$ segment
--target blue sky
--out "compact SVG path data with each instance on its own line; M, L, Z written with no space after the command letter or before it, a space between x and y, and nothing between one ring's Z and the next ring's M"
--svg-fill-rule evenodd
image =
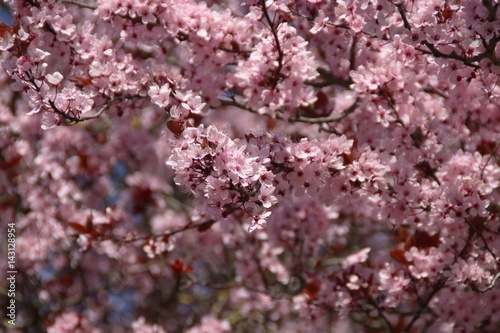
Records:
M2 4L0 4L0 21L3 22L12 27L13 22L12 19L12 18L7 8Z

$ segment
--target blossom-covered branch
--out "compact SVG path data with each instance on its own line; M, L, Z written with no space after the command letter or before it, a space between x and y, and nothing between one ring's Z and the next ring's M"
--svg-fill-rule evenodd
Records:
M74 1L10 0L13 25L0 24L0 86L0 223L15 239L15 246L2 247L1 254L16 264L15 286L0 284L4 304L16 303L16 311L0 324L9 331L72 332L357 332L498 333L500 306L500 157L499 4L490 0L335 1L309 0L280 1L248 0L119 0ZM12 280L4 259L2 281Z

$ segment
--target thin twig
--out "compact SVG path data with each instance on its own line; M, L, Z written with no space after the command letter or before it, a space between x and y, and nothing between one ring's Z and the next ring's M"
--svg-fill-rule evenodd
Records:
M422 41L422 44L426 46L430 51L430 54L437 58L444 58L457 60L462 62L466 65L474 68L479 70L480 66L475 64L486 58L490 60L495 66L500 66L500 59L498 59L495 53L496 46L500 40L500 36L495 35L494 37L489 40L489 44L488 45L484 39L483 41L483 45L486 49L481 53L472 57L467 57L459 55L455 50L450 53L444 53L437 49L435 45L427 41ZM404 27L411 32L411 26L407 18L402 2L398 3L394 3L403 21ZM421 52L425 53L429 53L422 49L417 47L415 49ZM491 8L485 5L489 11Z
M66 119L71 121L75 123L77 123L93 119L97 119L101 116L103 112L109 108L112 102L112 100L111 100L100 108L95 114L88 116L80 117L76 117L69 115L68 114L64 112L59 110L55 105L53 101L48 101L51 106L54 112L60 115Z
M361 98L357 98L353 104L345 110L336 115L327 117L323 117L311 118L298 115L292 118L286 118L279 114L272 115L270 114L260 114L257 110L250 108L234 99L228 100L220 99L221 104L227 106L234 106L252 113L261 115L269 117L274 117L281 120L286 120L292 123L296 122L300 122L314 124L318 124L336 122L344 118L356 110L361 101Z
M192 229L198 228L212 224L217 221L210 219L199 223L192 224L192 223L186 225L186 226L159 234L155 235L147 235L137 236L130 238L118 238L114 237L112 238L104 236L93 239L91 240L98 241L104 241L108 240L116 242L125 243L131 243L139 241L142 241L150 239L156 239L160 238L169 237L181 232Z
M447 278L440 278L436 283L436 284L433 289L424 302L421 303L419 308L417 312L412 319L406 326L403 331L403 332L407 333L411 331L411 329L416 322L420 317L425 309L427 309L432 299L444 286L446 284Z
M275 40L275 45L278 55L277 62L278 60L278 66L274 74L273 90L275 88L278 82L281 70L283 66L283 62L284 54L282 50L276 28L275 29L274 23L271 19L265 3L265 0L260 0L261 6L262 6L263 14L267 22Z
M306 19L306 20L310 22L314 22L315 18L314 17L305 15L301 13L296 10L292 9L290 9L290 12L295 15ZM351 29L349 26L336 24L329 20L325 22L326 25L332 27L337 28L350 30Z
M86 9L96 10L97 8L97 6L91 5L80 1L74 0L60 0L61 3L65 3L75 5L82 8L88 8Z
M339 121L355 111L360 103L361 102L361 98L357 98L353 104L349 107L340 113L333 116L325 117L312 118L301 116L299 115L293 118L289 119L290 122L301 122L313 124L322 123L327 123Z
M424 88L423 91L430 94L434 94L439 96L445 99L447 99L450 97L448 96L442 92L431 86L428 86Z
M398 3L394 3L403 21L404 27L411 32L411 27L408 20L406 16L405 10L404 10L402 2Z
M481 171L480 178L483 179L484 173L485 170L487 166L490 162L493 157L496 157L496 152L500 145L500 141L498 141L489 157L486 162Z
M320 75L324 80L325 81L317 82L306 81L305 84L317 88L322 88L328 86L335 85L343 87L347 89L351 90L350 87L353 83L351 78L345 79L340 78L334 75L330 72L327 70L320 67L317 70Z
M495 286L496 282L500 277L500 273L497 273L494 277L490 284L484 288L482 289L477 289L479 292L484 293L489 290L490 290Z
M369 297L368 302L371 305L376 309L380 318L382 318L383 321L386 325L390 333L394 333L396 332L393 327L391 323L382 310L376 301L371 297Z

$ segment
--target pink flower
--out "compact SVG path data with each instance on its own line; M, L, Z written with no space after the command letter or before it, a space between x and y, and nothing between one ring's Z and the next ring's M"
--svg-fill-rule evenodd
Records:
M165 84L160 87L157 85L151 85L149 89L148 94L151 98L151 101L159 106L163 108L168 106L169 104L169 99L171 91L169 85ZM178 117L173 117L176 118Z
M63 76L58 72L53 73L55 74L47 74L46 77L47 81L53 85L57 85L63 80Z
M271 214L270 210L263 213L252 217L251 225L248 229L249 233L259 229L263 229L267 223L267 220Z
M368 257L369 252L370 254L371 249L369 248L365 248L345 258L344 262L343 263L343 267L346 268L354 265L359 263L363 263L367 261Z
M314 34L318 33L320 31L325 27L327 22L328 22L329 18L325 16L325 14L323 10L319 10L319 12L315 19L314 20L314 25L310 30L311 33Z

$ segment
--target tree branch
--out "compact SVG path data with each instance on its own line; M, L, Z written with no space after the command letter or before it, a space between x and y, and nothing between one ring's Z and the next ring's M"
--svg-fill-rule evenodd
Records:
M54 112L59 115L66 119L75 123L75 124L81 122L88 121L86 120L96 119L100 117L104 111L108 109L114 100L110 100L110 101L102 106L101 107L95 114L87 116L82 117L78 117L72 116L58 109L54 102L55 101L49 101L49 104Z
M275 118L282 120L285 120L292 123L299 122L313 124L318 124L335 122L340 120L344 118L356 110L362 99L358 97L352 105L345 110L340 113L333 116L312 118L298 115L292 118L287 119L279 114L275 114ZM225 100L219 99L223 105L228 106L234 106L252 113L270 117L273 117L273 115L267 114L260 114L257 110L250 108L234 99L230 100Z
M322 88L328 86L335 85L343 87L347 89L350 89L351 84L353 83L351 78L345 79L340 78L334 75L330 72L322 68L318 68L317 70L320 75L324 80L320 82L306 82L306 84L312 86L316 88Z
M88 8L86 9L96 10L97 8L97 6L91 5L80 1L74 0L60 0L61 3L65 3L75 5L82 8Z
M207 227L210 225L215 223L217 221L210 219L205 221L194 224L190 223L183 227L155 235L147 234L149 235L135 236L130 238L126 238L108 237L104 236L91 239L94 241L106 241L108 240L121 243L133 243L139 241L143 241L151 239L157 239L165 237L169 237L181 232L192 229Z
M278 60L278 66L274 74L274 76L272 86L273 90L276 87L281 70L283 66L283 62L284 54L282 50L276 28L274 27L274 23L271 19L265 3L265 0L260 0L260 2L263 12L263 14L267 22L275 40L276 48L278 55L277 62Z
M333 116L312 118L301 116L299 115L289 120L291 122L301 122L313 124L335 122L340 120L344 118L355 111L360 103L362 99L358 97L352 105L340 113Z
M410 332L413 326L420 317L424 311L428 306L430 303L432 299L444 286L446 284L447 278L440 278L436 283L436 284L431 292L425 300L425 301L421 302L420 306L417 312L413 317L412 319L406 326L402 332L406 333Z
M399 3L394 3L403 21L404 27L411 32L411 25L410 25L406 15L405 11L403 7L403 3L401 2Z

